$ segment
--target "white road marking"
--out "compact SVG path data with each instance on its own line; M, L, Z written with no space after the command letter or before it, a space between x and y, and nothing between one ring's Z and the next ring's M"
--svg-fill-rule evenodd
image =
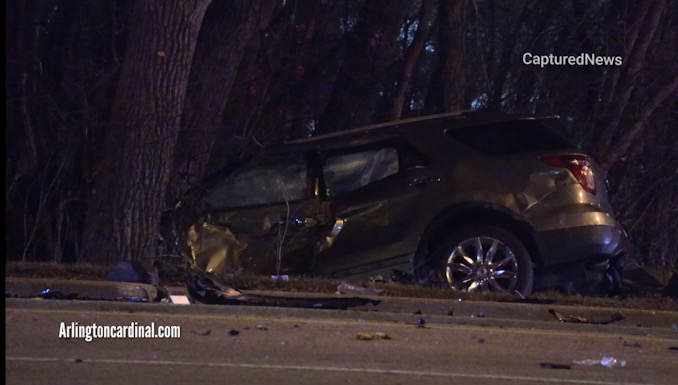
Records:
M389 374L451 378L471 378L497 380L530 381L540 383L607 385L648 385L646 384L610 382L600 381L567 379L548 377L535 377L483 374L474 374L450 372L439 372L383 369L370 368L328 367L296 365L282 365L235 363L170 361L162 360L147 360L99 359L80 359L78 363L89 363L123 365L155 365L230 368L310 371L378 374ZM31 362L63 362L76 363L76 358L27 357L6 357L6 361Z

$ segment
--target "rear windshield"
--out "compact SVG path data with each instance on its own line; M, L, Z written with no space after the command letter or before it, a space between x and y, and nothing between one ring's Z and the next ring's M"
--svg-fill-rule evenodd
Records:
M505 155L523 153L545 150L563 150L576 148L571 142L552 128L541 122L532 120L521 120L517 121L504 122L450 129L446 130L446 134L479 152L490 155Z

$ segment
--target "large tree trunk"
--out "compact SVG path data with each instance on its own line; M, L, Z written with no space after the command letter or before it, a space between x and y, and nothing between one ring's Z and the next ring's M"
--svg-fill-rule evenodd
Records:
M183 118L177 146L174 170L168 190L168 202L172 202L197 183L202 178L212 150L238 69L246 47L257 32L268 24L279 1L275 0L240 0L214 3L204 20L195 54L195 59L190 78L190 87L187 92Z
M97 179L88 207L84 241L85 251L80 257L81 262L112 263L119 260L144 260L152 257L157 240L157 229L170 171L171 162L180 124L181 115L195 46L204 14L209 4L210 0L187 0L179 2L160 0L147 0L133 3L133 17L125 59L111 115L110 133Z

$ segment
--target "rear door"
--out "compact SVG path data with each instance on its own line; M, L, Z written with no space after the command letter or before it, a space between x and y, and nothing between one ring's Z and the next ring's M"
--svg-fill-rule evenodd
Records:
M371 265L382 265L385 260L401 258L414 250L418 235L409 230L421 202L421 196L427 182L424 167L428 160L407 142L398 139L384 141L367 145L334 150L321 153L325 198L330 204L332 212L342 229L330 240L331 244L318 259L322 261L326 273L341 275L350 275L350 270L361 266L368 270Z

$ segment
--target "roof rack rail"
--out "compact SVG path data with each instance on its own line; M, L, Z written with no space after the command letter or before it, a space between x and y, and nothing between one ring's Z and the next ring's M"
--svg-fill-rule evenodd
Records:
M287 141L285 141L285 144L295 144L313 141L320 139L335 137L347 134L361 132L381 128L417 122L437 119L449 117L462 116L475 110L461 110L459 111L449 112L432 115L421 116L417 117L397 120L349 129L343 130L321 135Z

